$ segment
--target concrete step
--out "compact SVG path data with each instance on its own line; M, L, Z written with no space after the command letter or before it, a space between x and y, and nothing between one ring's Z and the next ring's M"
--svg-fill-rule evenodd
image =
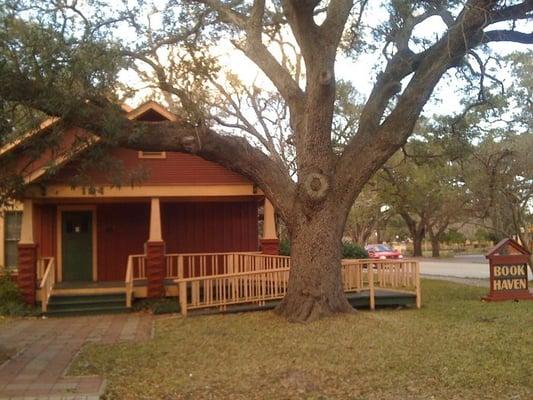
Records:
M89 295L54 295L50 298L49 305L72 304L104 303L109 302L116 302L121 301L125 303L126 295L122 293L115 294L111 294Z
M111 314L122 313L126 313L131 312L131 309L124 306L114 306L112 307L106 307L84 308L75 308L55 310L49 310L44 314L49 317L67 317L72 316L95 315Z
M48 304L46 315L49 316L91 315L98 314L124 312L131 310L126 307L126 297L124 293L105 293L107 294L85 295L67 295L63 294L59 295L52 295Z

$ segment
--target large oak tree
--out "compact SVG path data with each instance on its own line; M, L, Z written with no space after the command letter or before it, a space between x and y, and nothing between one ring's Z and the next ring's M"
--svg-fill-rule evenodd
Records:
M291 238L292 266L287 294L277 311L291 320L304 321L351 310L343 292L340 269L340 245L347 214L360 191L373 174L405 143L437 84L450 69L461 68L474 50L491 42L533 43L533 33L518 31L532 15L533 1L495 1L491 0L419 1L395 0L381 4L389 17L385 22L366 14L370 2L363 0L290 0L274 1L170 0L132 7L130 1L117 5L104 1L4 1L0 8L0 102L5 115L14 110L28 114L61 117L65 124L74 124L99 135L104 143L151 151L172 151L193 153L245 175L258 184L271 201L288 228ZM204 82L220 88L231 104L231 92L218 77L217 61L209 47L227 39L262 71L289 112L285 142L293 156L289 165L280 154L280 144L252 124L233 123L233 131L244 130L252 135L229 135L210 118L212 109ZM356 58L362 51L382 52L382 68L376 74L373 88L365 100L353 134L340 146L332 137L336 96L336 59L343 53ZM120 85L119 72L128 66L184 111L184 118L176 122L129 121L116 103L116 95L128 89ZM444 28L422 38L418 36L420 24L437 28L436 19ZM152 23L139 22L157 8L162 18ZM12 126L14 118L2 118L3 126ZM287 55L286 48L293 48L295 56ZM239 104L233 102L233 110L239 110ZM268 118L258 120L268 125ZM367 77L353 76L356 81Z

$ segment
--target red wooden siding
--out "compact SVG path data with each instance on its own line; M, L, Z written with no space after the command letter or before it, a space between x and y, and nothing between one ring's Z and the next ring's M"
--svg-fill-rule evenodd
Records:
M258 251L258 232L257 201L251 200L235 202L178 202L161 204L163 239L166 244L166 253L184 253ZM149 235L150 203L124 203L122 204L97 204L97 264L99 281L124 281L128 254L142 254ZM57 257L57 205L34 204L34 227L35 239L38 245L38 257L50 256Z
M112 151L111 156L121 161L125 171L143 171L147 177L140 185L195 185L218 184L247 184L251 183L246 178L215 163L190 154L167 152L164 159L149 159L145 158L139 159L137 151L120 148ZM68 183L75 175L76 165L75 161L61 170L53 179L54 183ZM96 169L88 173L94 184L107 184L111 181L105 172Z
M144 244L148 240L149 232L149 225L150 207L149 203L126 203L124 204L100 204L97 208L97 241L98 245L97 249L98 257L97 261L99 281L123 281L125 277L128 255L133 254L144 254Z
M244 201L242 202L205 202L161 203L163 239L166 243L167 253L227 252L236 251L258 251L257 205L256 201Z
M33 154L23 147L18 150L16 162L16 166L17 170L25 174L33 173L46 166L53 160L63 157L70 156L72 148L80 138L85 138L89 135L84 130L77 128L72 128L62 134L59 142L55 146L51 145L47 146L38 157Z
M110 156L120 161L123 165L125 171L145 171L148 176L142 185L170 185L251 184L248 179L215 163L190 154L167 152L165 159L139 159L138 151L122 148L111 150ZM22 146L17 150L15 163L18 170L24 169L26 173L35 172L47 165L54 159L62 158L66 156L71 156L70 151L79 138L86 138L89 134L81 128L69 128L56 139L58 143L54 146L49 146L33 161L27 149ZM59 173L49 180L50 183L61 183L70 184L78 169L78 161L74 160L64 165ZM107 170L101 171L96 168L88 173L94 184L112 184ZM137 116L138 120L155 121L163 120L166 118L151 109L149 109L141 115ZM47 130L42 134L49 135L51 131ZM127 186L131 182L123 182ZM83 158L83 152L78 156Z
M39 257L57 257L57 233L56 228L57 222L57 209L55 205L35 204L34 207L34 239L38 245L37 252Z

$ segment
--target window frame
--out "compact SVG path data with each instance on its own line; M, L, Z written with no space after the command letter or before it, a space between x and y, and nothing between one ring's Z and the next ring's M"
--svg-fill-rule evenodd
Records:
M4 211L3 220L3 249L4 247L3 256L3 260L1 260L2 265L7 269L16 269L18 266L18 254L15 255L16 259L16 265L8 265L8 247L12 247L14 243L17 249L20 239L20 235L22 223L22 211L18 210L11 211ZM8 219L14 215L18 215L18 222L19 224L18 229L18 238L12 237L8 232Z

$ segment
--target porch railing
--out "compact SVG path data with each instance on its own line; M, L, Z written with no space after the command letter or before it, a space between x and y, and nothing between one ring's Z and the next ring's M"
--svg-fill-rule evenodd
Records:
M262 305L267 301L283 298L286 292L291 262L291 257L268 255L257 253L191 253L187 254L165 254L165 278L173 280L177 286L182 313L186 315L188 309L218 307L223 311L228 305L252 303ZM421 306L419 266L418 261L408 260L383 260L361 259L349 260L342 260L342 279L345 292L368 291L370 309L375 309L377 289L415 294L417 308ZM134 279L146 279L146 255L133 255L128 258L128 270L131 270L131 293Z
M40 286L41 293L41 297L42 313L46 312L49 300L54 286L56 282L56 273L55 260L51 257L46 257L44 263L44 271L42 275Z
M346 292L365 290L369 290L369 301L370 309L375 309L375 289L384 289L401 292L414 293L416 297L416 304L417 308L421 308L421 298L420 281L419 262L411 260L386 260L354 259L354 260L342 260L342 275L344 288Z
M37 280L40 281L42 280L47 266L49 262L54 258L52 257L42 257L37 260Z
M228 305L251 303L263 305L266 301L280 299L284 297L286 293L290 268L290 257L259 255L248 255L247 257L227 258L232 268L222 269L221 273L210 274L211 270L202 267L196 275L174 279L178 286L180 306L183 315L187 315L187 310L194 309L216 307L224 311ZM389 260L381 261L366 259L364 260L343 260L341 270L344 288L346 292L369 291L369 309L375 309L376 289L386 289L406 293L415 294L417 309L421 306L419 269L418 262L409 260ZM257 268L264 265L272 268ZM177 276L182 276L179 268ZM182 262L178 256L178 265ZM270 256L274 259L266 261Z
M147 278L146 271L146 254L141 254L139 255L129 255L128 260L127 269L131 267L131 280L141 280Z
M258 270L243 272L237 272L226 274L176 279L179 290L179 297L181 313L186 316L189 309L218 307L224 311L228 305L248 303L256 303L263 306L266 301L279 299L283 298L286 292L289 273L289 267L285 268Z
M252 271L285 268L290 267L290 257L278 256L249 252L241 253L200 253L178 254L166 254L166 279L176 279L220 275Z
M125 278L125 285L126 303L126 307L130 308L132 305L133 291L134 271L133 267L134 263L133 259L139 256L129 255L128 259Z

